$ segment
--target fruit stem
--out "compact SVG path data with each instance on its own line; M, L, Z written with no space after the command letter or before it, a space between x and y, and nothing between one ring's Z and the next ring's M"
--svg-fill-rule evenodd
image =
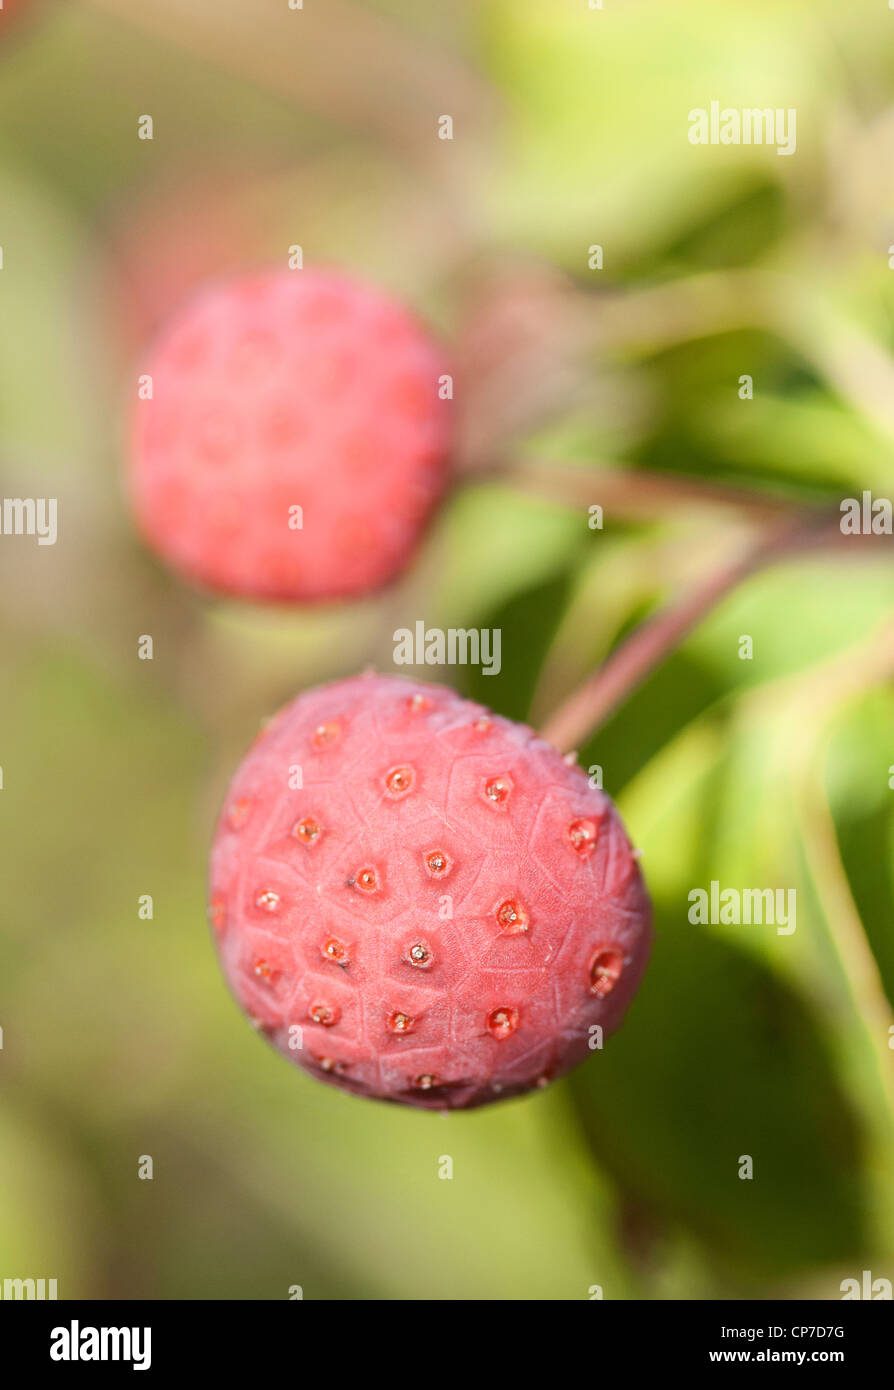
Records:
M597 468L549 463L523 459L515 465L492 470L490 474L479 473L477 481L505 482L515 488L578 508L597 501L606 512L632 520L662 520L676 509L702 507L729 511L743 520L756 523L771 523L803 514L801 508L787 499L694 476L686 477L646 470L607 466Z
M870 534L842 534L839 513L824 512L804 512L752 545L741 557L709 573L682 596L667 605L636 628L579 687L559 705L542 726L542 735L562 753L581 747L648 676L673 651L697 623L743 580L771 563L817 548L841 549L846 545L862 553L874 547L878 554L885 542L891 552L890 536Z

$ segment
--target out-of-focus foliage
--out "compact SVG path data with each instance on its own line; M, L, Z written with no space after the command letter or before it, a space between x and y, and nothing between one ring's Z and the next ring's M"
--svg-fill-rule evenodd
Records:
M571 1078L533 1097L446 1119L345 1098L285 1066L241 1020L222 983L204 927L204 857L220 793L260 720L300 687L391 660L392 630L413 623L502 627L503 673L447 672L465 690L513 717L540 719L647 611L740 546L759 525L747 508L700 506L672 489L648 515L609 505L601 532L556 484L543 495L474 470L537 461L589 468L589 502L600 504L607 468L726 482L790 508L894 489L894 289L887 248L894 239L894 15L873 0L768 0L738 8L713 1L482 0L448 6L337 1L290 12L282 0L33 2L0 35L0 493L60 497L60 543L0 538L0 841L3 856L0 952L0 1277L56 1276L65 1297L284 1297L298 1283L308 1298L586 1298L594 1284L608 1297L837 1296L844 1276L894 1276L894 1018L894 790L894 571L890 555L795 560L755 577L724 602L580 752L619 800L655 898L658 934L653 964L623 1030ZM294 242L314 261L339 261L402 292L455 343L465 474L403 583L360 604L306 613L247 609L190 594L140 550L122 500L121 463L142 345L191 284L232 267L283 261ZM798 153L688 144L688 112L717 98L729 106L798 107ZM710 885L797 888L797 930L690 924L688 893ZM137 661L140 634L154 635L154 661ZM437 140L441 114L454 114L454 141ZM139 1156L154 1157L154 1181L137 1180ZM136 139L142 113L156 122L153 142ZM591 245L604 246L604 270L587 268ZM755 400L739 399L741 375L754 377ZM741 1155L753 1156L754 1180L738 1178ZM138 897L149 893L155 917L139 920Z

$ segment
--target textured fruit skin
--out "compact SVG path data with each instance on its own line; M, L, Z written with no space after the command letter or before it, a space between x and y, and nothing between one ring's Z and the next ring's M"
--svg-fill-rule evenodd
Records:
M530 729L492 714L447 688L371 673L307 691L282 710L262 733L239 767L224 803L212 850L209 915L225 975L238 1002L284 1055L317 1077L363 1095L439 1110L477 1106L545 1084L588 1056L591 1025L617 1026L648 962L652 908L634 855L612 801ZM300 766L302 788L290 790L287 779ZM442 914L445 894L452 903L452 919Z
M404 309L377 290L345 275L323 270L286 270L225 280L203 290L176 315L139 372L152 377L152 398L136 402L130 454L130 490L137 523L151 547L187 578L211 590L259 600L317 600L360 595L386 584L409 562L430 513L446 487L451 402L439 399L439 379L447 370L440 351ZM289 524L295 506L302 509L300 529Z

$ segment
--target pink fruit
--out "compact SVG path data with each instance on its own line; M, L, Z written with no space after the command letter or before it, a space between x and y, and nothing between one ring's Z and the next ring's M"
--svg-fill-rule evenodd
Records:
M174 319L140 374L151 379L151 396L137 402L131 453L131 491L136 518L149 544L183 575L213 590L257 599L314 600L363 594L388 582L408 563L430 513L446 486L450 403L439 397L440 378L446 371L440 352L401 306L361 282L330 271L288 270L228 280L203 291Z
M223 968L238 1002L280 1051L310 1073L359 1094L437 1109L473 1107L544 1084L581 1061L600 1036L617 1026L646 966L651 940L651 907L635 857L612 801L530 729L490 713L446 688L369 674L307 691L280 712L249 751L232 782L216 832L210 872L210 915Z

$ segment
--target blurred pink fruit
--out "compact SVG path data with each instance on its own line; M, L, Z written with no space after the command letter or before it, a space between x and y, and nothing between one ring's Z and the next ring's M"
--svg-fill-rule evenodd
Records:
M402 306L370 286L339 273L317 270L286 270L231 279L205 288L174 317L142 369L143 397L136 403L129 480L136 519L149 544L181 574L210 589L251 599L314 600L361 595L388 583L407 565L447 481L451 402L440 396L440 380L447 370L440 350Z

